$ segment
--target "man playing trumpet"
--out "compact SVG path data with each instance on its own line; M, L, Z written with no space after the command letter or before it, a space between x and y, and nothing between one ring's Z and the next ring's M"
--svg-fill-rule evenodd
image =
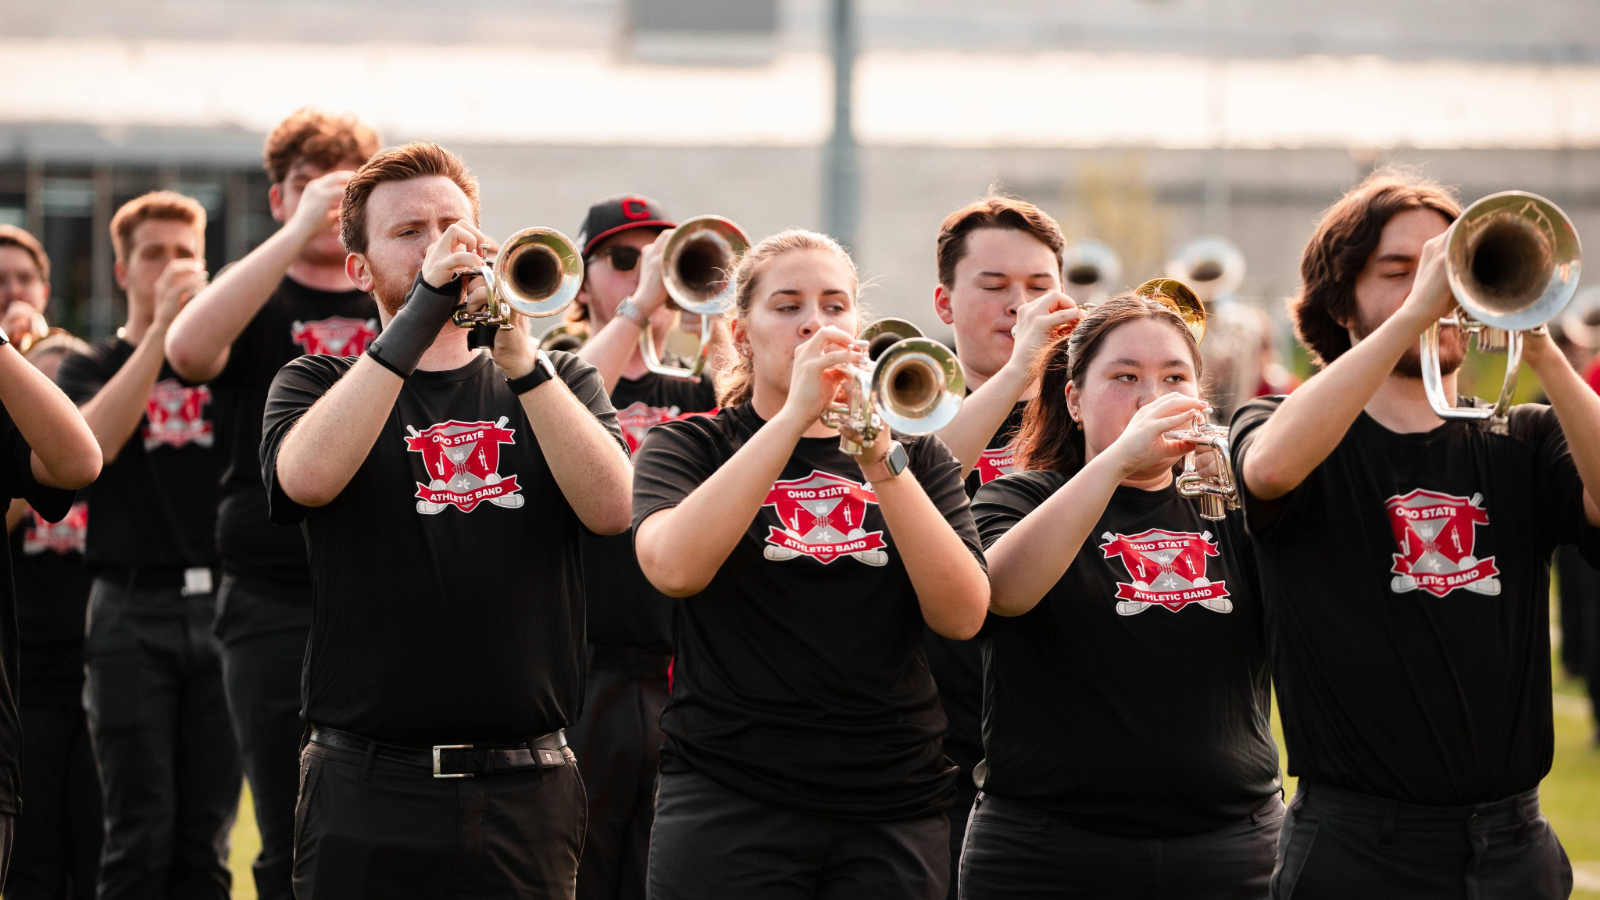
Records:
M1249 402L1233 419L1233 437L1247 523L1257 546L1269 647L1292 773L1301 779L1282 833L1272 892L1280 898L1567 897L1571 868L1538 803L1537 785L1550 768L1553 744L1547 583L1551 553L1557 544L1574 543L1592 560L1600 560L1600 510L1593 499L1600 480L1600 402L1544 334L1525 334L1524 354L1551 402L1513 407L1504 431L1436 414L1424 390L1418 339L1454 306L1443 250L1460 205L1437 182L1380 171L1329 208L1302 257L1303 290L1291 305L1300 338L1326 368L1291 395ZM1453 327L1442 333L1440 358L1445 392L1453 400L1464 343Z
M468 349L468 332L450 324L464 293L472 309L487 299L479 278L458 279L458 273L481 265L477 183L458 157L436 145L418 142L376 155L350 178L340 214L350 280L376 297L385 329L361 358L301 357L281 370L268 396L261 461L274 522L304 524L316 598L304 687L310 741L303 751L294 883L296 897L571 896L585 829L583 791L562 729L576 717L584 691L583 585L577 544L581 528L608 535L628 527L631 471L611 406L596 371L566 353L541 353L518 322L495 332L491 353Z

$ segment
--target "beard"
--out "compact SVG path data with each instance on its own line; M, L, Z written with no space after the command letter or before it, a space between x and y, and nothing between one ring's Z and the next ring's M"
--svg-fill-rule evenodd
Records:
M376 301L392 320L403 305L420 270L420 263L417 267L405 271L395 270L383 271L372 265L369 258L369 265L374 281L372 292Z
M1441 375L1448 375L1459 370L1464 359L1466 348L1466 337L1458 327L1441 327L1439 334L1439 359ZM1411 344L1394 366L1393 372L1404 377L1421 380L1422 376L1420 353L1421 340ZM1372 319L1360 313L1354 327L1358 339L1366 339L1387 319Z

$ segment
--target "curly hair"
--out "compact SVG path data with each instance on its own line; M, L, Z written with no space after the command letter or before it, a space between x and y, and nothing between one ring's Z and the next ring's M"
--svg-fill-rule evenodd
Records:
M291 168L300 161L310 162L324 169L331 170L343 163L363 164L377 152L381 143L377 132L351 115L335 116L308 107L297 110L277 125L266 140L263 155L263 163L271 183L279 184L285 181Z
M1449 188L1414 171L1400 168L1378 169L1333 204L1324 213L1301 258L1301 290L1287 304L1298 337L1319 365L1326 366L1352 347L1346 323L1356 315L1355 283L1380 241L1384 227L1395 214L1410 209L1430 209L1453 222L1462 210L1459 201Z

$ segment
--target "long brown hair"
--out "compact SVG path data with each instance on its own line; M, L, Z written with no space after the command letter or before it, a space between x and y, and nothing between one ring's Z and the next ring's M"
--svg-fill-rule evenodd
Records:
M760 275L769 261L790 252L812 250L832 253L844 263L850 274L852 302L859 303L859 277L854 263L845 249L831 237L817 232L795 229L769 236L749 248L735 263L731 277L737 291L733 317L738 322L746 319L753 305ZM749 402L753 392L753 359L736 355L734 364L722 371L717 378L718 404L724 408Z
M1375 171L1332 205L1324 213L1303 252L1301 264L1302 290L1289 301L1289 311L1298 337L1318 364L1326 366L1352 347L1346 323L1356 316L1355 282L1379 243L1384 227L1395 214L1412 209L1429 209L1453 223L1462 209L1453 192L1438 182L1405 168L1386 168Z
M1072 418L1065 398L1068 383L1081 385L1089 367L1109 334L1129 323L1148 319L1170 324L1183 338L1191 354L1198 384L1203 368L1202 356L1194 336L1178 314L1162 302L1126 292L1096 305L1071 332L1055 338L1035 357L1032 374L1039 384L1038 394L1028 403L1017 439L1016 466L1021 470L1041 470L1074 473L1087 461L1083 430Z

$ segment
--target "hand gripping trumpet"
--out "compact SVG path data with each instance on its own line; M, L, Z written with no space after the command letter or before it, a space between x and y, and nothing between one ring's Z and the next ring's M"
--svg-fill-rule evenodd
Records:
M859 457L886 427L910 435L929 434L950 424L959 410L965 390L964 376L954 354L942 344L924 337L912 322L887 317L870 324L860 335L856 343L867 351L870 365L850 367L850 379L843 385L844 401L824 411L821 420L832 427L848 426L861 440L841 435L841 451Z
M653 329L647 326L640 331L640 352L648 371L668 377L697 378L705 368L707 350L713 339L715 320L734 306L736 290L729 277L737 259L751 246L747 235L730 219L710 215L692 218L674 229L662 252L662 278L670 299L680 311L699 315L701 332L699 348L691 365L686 367L668 365L661 360L654 343Z
M463 305L453 313L452 322L459 327L497 326L503 330L512 328L512 312L531 317L547 317L559 313L574 300L583 282L584 263L576 245L558 230L533 226L511 236L492 261L462 273L482 275L489 298L480 310L469 310Z
M1446 275L1459 308L1456 315L1435 322L1422 336L1420 363L1425 391L1435 414L1443 419L1490 420L1493 428L1504 428L1518 373L1523 332L1539 331L1565 308L1576 290L1581 269L1581 244L1570 220L1559 207L1542 197L1528 192L1510 191L1489 195L1471 204L1449 228L1446 240ZM1453 326L1475 335L1478 351L1507 353L1505 377L1493 408L1455 408L1445 393L1439 358L1439 333L1441 326Z
M1177 492L1183 497L1200 500L1200 516L1205 519L1215 521L1224 519L1227 510L1240 508L1240 501L1237 486L1233 476L1228 427L1206 423L1202 414L1197 414L1189 430L1165 433L1166 439L1193 442L1198 448L1185 455L1184 471L1176 479ZM1213 455L1212 474L1202 474L1196 464L1196 457L1200 447L1208 448Z

